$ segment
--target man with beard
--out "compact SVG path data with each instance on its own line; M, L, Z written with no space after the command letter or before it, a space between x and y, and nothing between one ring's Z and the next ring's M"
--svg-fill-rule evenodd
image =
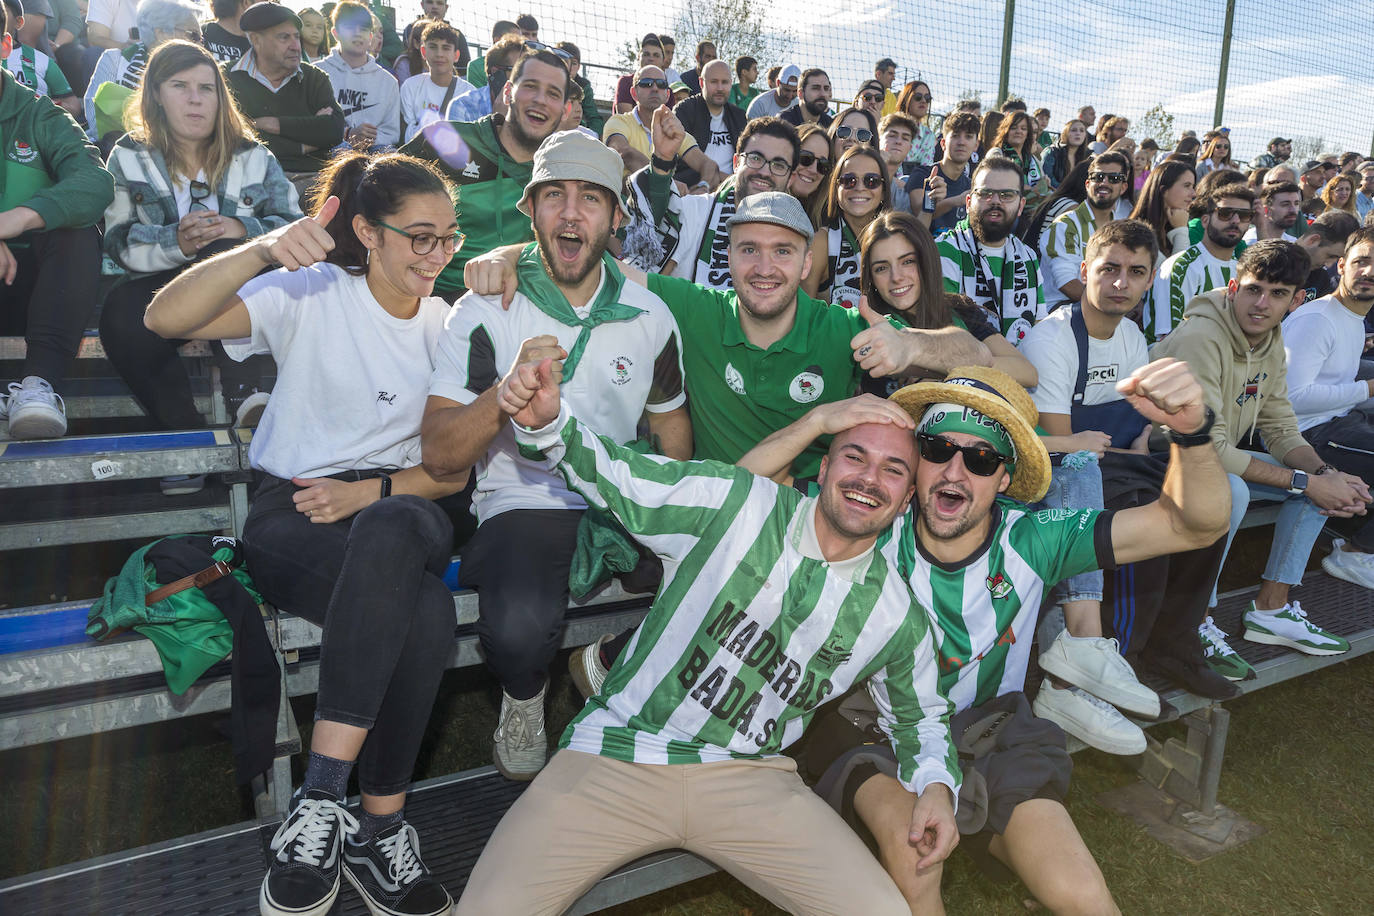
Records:
M478 483L472 500L479 527L463 553L463 581L479 590L478 633L486 661L502 685L503 699L494 745L494 764L509 779L530 780L545 764L544 699L548 664L555 656L569 595L569 571L586 502L540 462L522 456L496 395L502 376L514 366L547 358L556 361L564 398L595 431L620 443L635 440L637 420L647 411L649 431L669 457L685 459L691 456L692 435L685 405L681 353L676 322L661 300L624 277L605 247L623 218L619 159L613 151L578 130L552 136L535 153L530 180L517 206L533 223L536 242L522 249L517 269L517 292L508 311L499 300L468 293L453 307L441 338L421 437L424 465L461 471L476 465Z
M1144 325L1154 342L1162 339L1183 321L1185 308L1198 295L1226 286L1234 275L1236 264L1235 250L1253 217L1256 194L1248 186L1236 182L1213 189L1202 204L1204 211L1201 219L1204 235L1202 241L1167 258L1160 267L1154 286L1150 312L1144 315Z
M508 113L488 115L473 122L440 121L430 124L401 148L401 152L435 163L444 175L456 185L455 212L466 241L436 281L435 292L451 301L463 293L463 266L469 258L503 244L530 241L533 237L530 221L517 207L530 178L533 155L541 143L554 132L566 112L570 74L560 59L548 50L526 51L518 60L502 93Z
M1058 216L1051 226L1045 246L1047 282L1045 298L1048 310L1052 311L1067 302L1077 302L1082 295L1081 266L1088 241L1099 227L1113 220L1127 218L1131 210L1130 200L1124 199L1129 178L1130 162L1121 152L1106 152L1096 156L1091 160L1085 181L1086 199L1077 207Z
M799 104L785 110L778 116L795 127L799 127L806 123L817 123L822 129L828 129L833 121L829 108L832 95L832 89L829 77L824 71L818 68L812 68L803 72L800 79Z
M1366 481L1374 481L1374 400L1374 382L1357 379L1366 335L1365 322L1374 304L1374 229L1364 228L1351 234L1338 265L1340 279L1334 294L1308 302L1291 313L1282 325L1288 369L1289 394L1302 434L1323 460ZM1374 520L1364 522L1347 540L1336 540L1331 553L1323 561L1323 569L1329 574L1374 590Z
M1292 152L1292 140L1275 136L1267 145L1265 152L1255 157L1249 166L1253 170L1273 168L1280 163L1288 161Z
M1044 293L1040 277L1039 260L1034 250L1012 234L1023 207L1024 174L1017 164L1005 156L991 155L983 159L973 173L971 190L966 196L969 228L955 228L942 233L936 240L941 261L945 292L966 294L985 311L1010 342L1018 345L1033 325L1046 316Z
M1311 261L1304 251L1294 244L1270 239L1247 248L1234 267L1234 277L1224 286L1205 291L1190 302L1183 322L1152 354L1187 360L1219 416L1210 434L1232 491L1228 547L1252 498L1279 501L1282 506L1257 594L1244 616L1246 640L1287 646L1312 655L1338 654L1349 650L1349 643L1310 621L1300 603L1288 601L1291 587L1301 582L1307 561L1328 517L1364 516L1370 496L1366 483L1331 466L1303 437L1289 397L1287 362L1280 325L1295 301L1300 301ZM1253 669L1226 644L1226 635L1208 618L1198 632L1212 668L1232 681L1253 677ZM1264 451L1253 451L1252 441L1262 442Z
M697 146L716 167L721 177L732 174L737 141L746 124L747 119L744 110L727 102L733 84L729 65L720 59L706 63L701 72L702 94L690 96L675 107L674 112L688 134L694 138ZM678 178L689 186L695 186L702 177L685 162L678 170Z
M629 113L612 115L603 126L602 138L606 145L621 155L624 165L624 173L628 175L647 166L653 151L652 126L655 112L666 107L669 94L669 85L662 69L655 66L646 66L637 71L631 91L636 106ZM709 187L713 189L719 185L722 176L715 163L706 157L695 138L685 133L670 159L679 159Z
M1367 160L1359 164L1358 171L1362 181L1357 191L1355 200L1357 215L1362 222L1367 220L1369 212L1374 211L1374 161Z
M1269 239L1277 239L1293 242L1300 237L1291 233L1301 218L1302 194L1298 184L1287 181L1272 183L1266 181L1261 189L1257 209L1252 224L1243 237L1247 243Z
M664 583L633 641L565 732L549 765L506 813L472 871L456 913L562 914L596 880L619 865L656 850L679 847L710 859L787 912L907 916L909 909L897 887L850 829L801 780L783 750L798 740L818 705L866 680L892 751L904 834L922 868L937 868L956 842L953 795L958 786L957 759L948 734L949 703L939 694L932 627L900 576L891 523L911 499L916 453L909 429L890 421L857 425L833 442L820 469L818 499L716 462L677 462L640 455L593 434L564 400L547 359L518 366L502 383L498 397L507 433L526 456L538 455L590 504L612 515L664 563ZM537 554L538 547L513 541L507 552Z
M893 414L907 413L916 428L920 455L914 498L899 535L902 570L935 629L942 689L957 709L951 732L965 742L989 728L989 717L998 717L995 746L974 754L965 767L964 786L984 783L987 791L977 813L962 794L958 824L966 846L985 864L995 860L1011 868L1050 912L1118 913L1106 884L1063 804L1073 766L1058 726L1033 716L1023 693L1036 619L1046 587L1074 574L1203 547L1223 535L1228 502L1223 473L1207 434L1214 417L1187 366L1171 358L1142 366L1115 386L1144 419L1168 425L1173 443L1161 499L1131 509L1028 512L1022 504L1044 494L1050 475L1048 456L1033 428L1037 410L1024 390L997 369L958 368L943 382L921 382L893 394ZM830 764L808 757L807 768L826 770L816 787L856 828L876 840L880 858L915 913L941 913L941 867L923 861L899 815L910 805L910 794L895 778L891 758L851 723L872 723L874 710L859 694L840 701L854 744ZM806 420L765 441L740 463L761 475L781 473L809 433ZM841 429L858 404L826 407Z

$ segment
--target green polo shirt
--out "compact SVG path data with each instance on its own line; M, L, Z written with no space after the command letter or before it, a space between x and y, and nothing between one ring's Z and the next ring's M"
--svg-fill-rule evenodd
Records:
M818 404L842 400L857 393L862 371L853 358L850 341L868 326L855 310L830 305L798 291L795 323L787 335L765 350L748 342L739 323L737 293L709 289L679 278L648 274L648 288L668 305L680 327L686 388L695 441L694 457L733 463L769 435L794 422ZM815 476L829 440L815 442L793 464L793 474L799 477Z

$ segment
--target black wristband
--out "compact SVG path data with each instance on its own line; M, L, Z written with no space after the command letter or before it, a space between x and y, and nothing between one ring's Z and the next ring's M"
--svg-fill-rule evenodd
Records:
M392 480L389 474L383 473L379 475L380 485L380 489L379 498L385 498L391 496L392 486Z
M676 170L677 161L677 157L670 159L663 159L652 153L650 161L652 169L671 173Z
M1193 447L1211 443L1210 434L1215 421L1215 412L1208 406L1204 405L1204 422L1198 430L1187 434L1178 432L1169 427L1164 427L1171 442L1182 447Z

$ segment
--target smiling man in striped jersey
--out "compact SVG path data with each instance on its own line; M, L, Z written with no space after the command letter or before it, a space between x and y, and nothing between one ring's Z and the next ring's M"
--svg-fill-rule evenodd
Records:
M909 431L899 424L862 422L835 439L820 467L820 496L814 499L721 462L679 462L635 453L593 434L566 410L549 360L519 366L501 382L498 399L524 455L548 461L589 504L607 511L664 561L664 582L640 629L561 740L561 749L504 817L471 874L458 913L561 913L603 874L650 851L681 847L711 859L788 912L906 916L905 898L859 840L818 796L808 792L782 750L799 738L817 706L867 679L880 726L890 739L907 814L907 840L927 869L945 858L957 839L953 808L959 773L948 730L949 703L940 695L931 626L899 573L892 524L911 499L917 449Z

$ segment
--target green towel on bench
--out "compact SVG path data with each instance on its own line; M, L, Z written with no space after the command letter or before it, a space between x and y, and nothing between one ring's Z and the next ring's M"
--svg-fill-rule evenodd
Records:
M574 598L581 599L618 573L629 573L639 564L640 556L637 544L611 514L595 507L589 507L581 519L576 536L576 543L569 574L569 592ZM656 444L642 438L626 444L626 447L641 454L657 453Z

